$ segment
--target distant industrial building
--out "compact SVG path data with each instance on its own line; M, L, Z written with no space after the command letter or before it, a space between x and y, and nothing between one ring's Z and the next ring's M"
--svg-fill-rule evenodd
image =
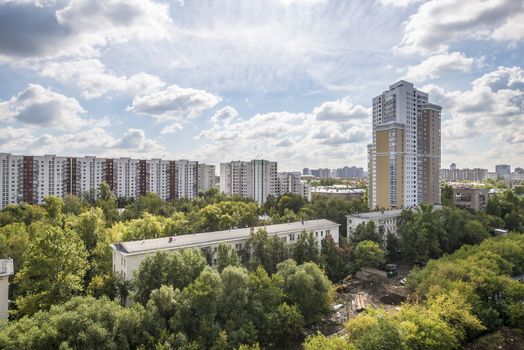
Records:
M111 244L113 265L113 271L127 280L133 279L133 273L144 259L159 252L171 253L184 249L199 249L211 254L212 265L216 264L216 254L220 243L226 244L237 250L245 249L247 241L252 233L260 229L265 229L270 237L277 236L288 244L294 244L303 232L313 232L319 248L321 250L321 241L329 234L337 244L339 240L339 224L323 219L288 223L249 228L239 228L221 231L183 235L179 236L116 243Z
M366 191L364 189L360 189L342 185L334 185L332 186L328 186L312 187L311 192L313 197L335 198L348 199L352 199L356 198L358 199L362 199Z
M13 259L0 259L0 320L8 320L9 294L9 276L14 275L13 263Z

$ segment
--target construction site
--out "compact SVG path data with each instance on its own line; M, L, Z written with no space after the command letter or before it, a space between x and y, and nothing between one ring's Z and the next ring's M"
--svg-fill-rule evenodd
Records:
M327 335L333 335L342 331L345 323L350 319L357 316L361 312L368 307L383 308L387 310L394 308L398 309L399 305L406 300L406 289L405 287L406 277L409 273L409 267L401 267L395 270L395 274L390 274L386 271L370 267L361 269L356 275L349 275L336 286L336 294L333 306L333 313L331 317L323 321L320 331Z

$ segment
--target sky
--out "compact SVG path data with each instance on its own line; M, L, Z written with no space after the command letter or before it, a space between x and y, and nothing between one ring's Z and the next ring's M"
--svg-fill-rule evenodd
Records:
M494 171L495 163L524 167L524 0L225 0L0 0L0 152L41 155L45 154L176 159L191 159L213 164L234 160L268 159L279 162L279 170L355 165L366 168L367 146L371 139L371 100L401 78L413 82L417 88L428 93L430 102L442 105L442 166L455 162L458 167L482 167Z

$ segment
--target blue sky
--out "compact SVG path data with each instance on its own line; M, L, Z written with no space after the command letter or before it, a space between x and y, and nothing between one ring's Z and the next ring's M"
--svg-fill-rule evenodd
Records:
M512 0L372 0L366 1L334 0L160 1L144 0L0 0L0 151L21 154L94 155L176 159L188 158L210 163L241 159L263 158L278 161L281 170L298 170L304 167L338 167L346 165L366 166L366 145L371 139L370 107L372 98L400 79L412 81L416 87L429 93L431 101L443 105L442 156L443 167L454 161L460 167L486 167L492 170L499 162L524 167L524 2Z

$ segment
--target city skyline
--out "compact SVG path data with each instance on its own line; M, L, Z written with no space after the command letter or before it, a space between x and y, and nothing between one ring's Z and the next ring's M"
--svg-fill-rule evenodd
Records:
M248 6L241 2L226 4L204 1L113 1L100 2L72 1L0 1L0 30L8 35L0 37L0 151L21 154L182 159L193 159L212 164L238 159L269 159L280 163L284 171L323 167L338 168L348 163L366 168L366 145L371 139L371 99L392 82L405 79L433 97L433 102L442 106L442 164L460 163L462 167L484 166L492 169L501 157L514 168L523 164L524 157L514 149L524 145L524 115L521 104L524 99L524 70L521 66L523 32L521 26L524 4L513 1L447 1L381 0L362 3L321 0L254 1Z

